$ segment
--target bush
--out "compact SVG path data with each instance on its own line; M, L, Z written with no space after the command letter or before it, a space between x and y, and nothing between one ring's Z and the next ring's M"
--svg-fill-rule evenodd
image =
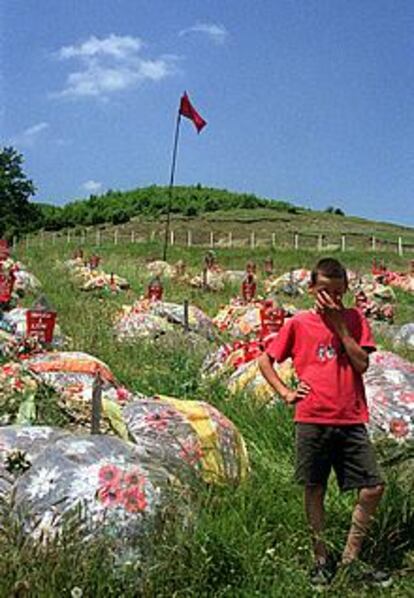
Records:
M185 208L184 213L184 215L187 217L194 217L198 215L198 208L194 204L190 204Z
M128 214L125 210L119 210L113 212L111 219L112 224L116 225L125 223L129 221L130 220L130 216Z

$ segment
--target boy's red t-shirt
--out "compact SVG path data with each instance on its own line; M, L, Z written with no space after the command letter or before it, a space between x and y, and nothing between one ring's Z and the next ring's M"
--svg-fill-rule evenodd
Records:
M339 337L323 316L313 311L307 311L298 314L286 322L276 337L266 346L266 353L280 363L291 356L298 378L306 383L312 388L306 398L296 403L295 422L337 425L359 424L368 422L368 412L362 376L352 366ZM345 309L343 313L349 332L359 345L370 351L375 350L375 344L368 322L361 312L356 309Z

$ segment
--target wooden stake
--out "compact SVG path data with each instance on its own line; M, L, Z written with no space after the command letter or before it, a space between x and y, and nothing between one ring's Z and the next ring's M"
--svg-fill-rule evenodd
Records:
M184 302L184 330L187 334L189 331L189 303L187 299L185 299Z
M100 434L100 423L102 411L102 380L99 369L97 369L93 385L92 394L92 406L91 429L91 434Z

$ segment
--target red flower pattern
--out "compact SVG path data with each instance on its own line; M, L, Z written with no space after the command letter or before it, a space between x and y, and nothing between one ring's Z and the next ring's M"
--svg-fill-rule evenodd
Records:
M102 466L98 473L100 485L109 488L114 488L118 487L121 481L122 477L122 473L120 469L114 465L107 464L109 465Z
M396 418L391 420L390 425L390 432L397 438L402 438L408 435L409 429L407 422L402 419L396 419Z
M144 489L146 480L137 468L133 468L127 472L112 464L102 466L98 475L100 487L97 493L97 497L105 507L123 506L129 512L134 513L144 511L148 503Z
M204 456L202 447L198 441L190 439L184 442L181 449L180 453L180 457L186 461L190 466L196 465Z

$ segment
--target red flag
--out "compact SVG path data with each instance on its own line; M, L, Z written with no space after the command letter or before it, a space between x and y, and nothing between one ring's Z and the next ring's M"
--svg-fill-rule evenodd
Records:
M179 114L185 117L191 119L197 129L198 134L207 123L196 110L192 105L186 92L182 95L180 102Z

